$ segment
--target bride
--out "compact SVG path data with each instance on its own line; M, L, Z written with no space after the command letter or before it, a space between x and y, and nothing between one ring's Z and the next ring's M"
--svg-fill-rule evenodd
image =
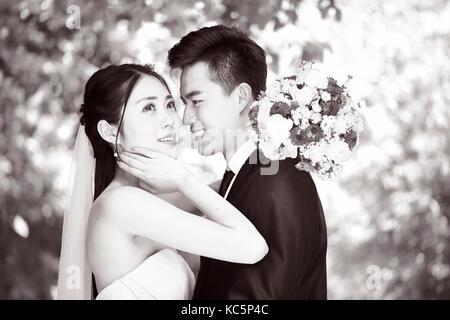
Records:
M181 142L180 131L181 124L174 100L164 79L149 66L131 64L111 65L94 73L86 84L76 150L78 154L76 180L68 210L77 214L65 214L58 284L58 299L191 299L195 282L194 273L178 250L198 255L235 263L253 264L262 259L268 250L265 240L246 217L212 189L178 160L173 157ZM201 211L203 217L184 210L168 197L164 198L160 195L166 190L154 190L153 194L143 189L138 179L128 173L117 165L122 153L134 147L145 147L159 152L151 160L154 178L164 180L170 190L176 189L183 198ZM95 172L94 191L89 176ZM92 294L92 282L99 295ZM95 158L89 157L89 148Z

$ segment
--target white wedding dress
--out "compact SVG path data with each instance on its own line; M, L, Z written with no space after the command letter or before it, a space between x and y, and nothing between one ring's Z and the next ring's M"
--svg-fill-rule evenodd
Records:
M195 282L195 277L189 266L180 254L176 250L170 249L163 249L149 257L137 267L126 275L121 278L116 280L102 290L95 299L97 300L186 300L192 298Z

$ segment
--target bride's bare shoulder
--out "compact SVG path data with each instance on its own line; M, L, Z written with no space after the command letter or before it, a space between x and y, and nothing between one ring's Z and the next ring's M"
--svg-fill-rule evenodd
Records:
M151 201L155 196L141 189L135 187L127 186L119 186L106 189L94 202L91 211L91 216L95 216L100 217L106 214L108 217L112 218L118 215L126 214L133 205L137 205L141 199L145 197L147 201Z

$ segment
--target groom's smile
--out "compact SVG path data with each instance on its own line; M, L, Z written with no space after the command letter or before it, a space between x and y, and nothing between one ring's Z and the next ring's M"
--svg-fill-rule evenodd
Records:
M203 137L204 133L205 135L205 130L203 124L199 121L198 120L190 124L190 131L194 134L195 138L198 138Z

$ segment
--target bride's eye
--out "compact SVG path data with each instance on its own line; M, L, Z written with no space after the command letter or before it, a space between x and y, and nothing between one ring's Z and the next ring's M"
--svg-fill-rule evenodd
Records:
M155 109L155 105L153 104L149 104L147 105L143 108L143 110L144 112L149 111L154 111Z
M168 103L166 107L168 108L166 109L172 109L176 110L176 106L174 102L172 101Z

